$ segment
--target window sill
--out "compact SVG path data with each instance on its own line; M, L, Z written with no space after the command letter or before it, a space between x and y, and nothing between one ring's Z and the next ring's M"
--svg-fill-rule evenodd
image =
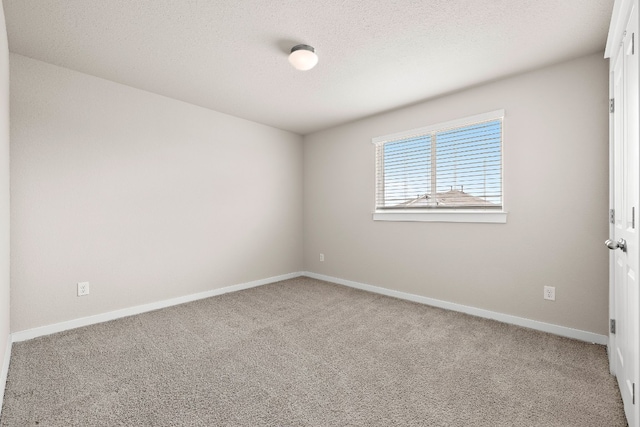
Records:
M501 211L497 212L493 211L414 211L407 212L393 211L375 211L373 214L373 221L392 221L415 222L447 222L470 223L507 223L507 212Z

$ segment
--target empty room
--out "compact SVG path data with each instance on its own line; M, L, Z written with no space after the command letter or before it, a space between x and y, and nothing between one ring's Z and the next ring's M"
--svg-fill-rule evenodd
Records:
M638 213L640 208L639 0L544 0L202 1L0 0L0 426L553 426L640 427L640 318Z

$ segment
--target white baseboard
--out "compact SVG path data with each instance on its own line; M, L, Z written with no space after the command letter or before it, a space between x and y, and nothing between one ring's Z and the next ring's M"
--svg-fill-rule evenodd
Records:
M2 366L0 372L0 417L1 413L3 404L3 399L5 390L9 367L11 354L12 344L12 338L9 334L7 341L6 349L4 355Z
M303 275L309 277L367 291L397 298L454 311L465 313L476 316L545 332L582 341L603 345L607 345L609 341L609 336L533 320L529 319L459 304L379 287L343 279L310 272L303 272Z
M609 341L608 336L533 320L511 315L412 294L310 272L297 272L230 286L203 292L100 314L17 332L12 333L9 342L19 342L55 333L160 309L193 301L264 285L301 276L305 276L371 292L428 305L490 319L579 340L603 345L607 345ZM2 373L5 377L0 377L0 386L4 386L2 379L6 378L5 367L8 371L8 359L6 356ZM9 348L8 352L10 356L10 343Z
M156 310L189 302L260 286L301 276L304 273L298 272L287 274L249 282L225 287L199 293L132 307L58 323L12 333L11 337L13 342L19 342L68 330L99 323Z

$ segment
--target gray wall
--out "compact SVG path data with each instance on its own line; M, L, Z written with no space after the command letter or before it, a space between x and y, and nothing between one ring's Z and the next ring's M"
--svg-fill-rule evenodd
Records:
M306 136L304 142L304 264L307 271L606 335L608 312L608 253L602 242L607 238L608 180L608 67L601 54L595 54L345 125ZM374 149L370 138L504 108L504 168L505 206L509 214L507 224L487 224L374 222L371 215L374 203ZM543 285L556 286L556 302L543 301ZM325 262L319 262L319 253L325 253Z
M303 150L300 136L11 54L12 174L11 206L12 332L85 316L302 270L313 272L598 333L607 334L608 256L602 242L607 238L608 174L607 64L600 53L305 136ZM503 108L505 112L505 207L509 211L508 224L399 223L372 221L374 165L373 137ZM77 281L91 281L91 296L75 297ZM542 300L542 286L556 286L556 302ZM319 252L326 254L326 262L319 263Z
M302 140L298 135L223 114L13 54L11 58L11 199L11 226L12 332L298 271L302 269ZM90 296L76 297L76 282L90 281Z
M9 54L4 12L0 1L0 371L4 363L5 351L9 337L10 327L10 254L9 248L10 240L10 202L10 198L9 133ZM0 394L4 388L4 384L0 378ZM0 396L0 403L3 397Z

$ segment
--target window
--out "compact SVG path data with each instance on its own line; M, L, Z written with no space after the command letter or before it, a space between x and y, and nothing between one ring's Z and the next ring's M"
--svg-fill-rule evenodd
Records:
M374 220L415 221L480 222L506 222L506 214L503 208L502 143L504 110L500 110L423 128L375 138L372 140L376 150L376 187Z

